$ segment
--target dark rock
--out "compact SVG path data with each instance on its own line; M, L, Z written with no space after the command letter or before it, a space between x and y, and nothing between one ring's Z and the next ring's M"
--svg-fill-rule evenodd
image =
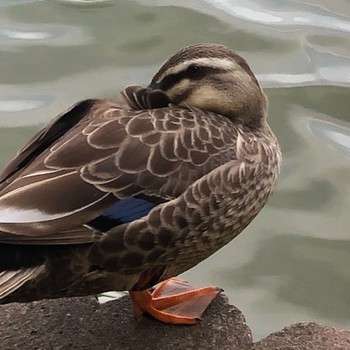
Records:
M1 350L24 349L51 350L86 349L111 349L115 350L122 349L160 349L164 350L169 349L221 349L240 350L249 348L252 344L250 329L246 325L242 313L234 307L229 305L225 297L221 295L215 299L206 311L201 322L194 326L181 326L165 325L146 316L136 321L132 312L132 307L129 297L124 297L120 299L100 305L93 297L51 300L47 300L26 304L11 304L0 306L0 346Z
M311 323L299 323L286 327L281 331L273 333L267 337L256 343L254 345L250 350L350 350L350 331L336 329L336 328L315 323L309 322Z
M254 344L252 342L251 331L245 323L244 317L238 309L228 304L227 299L224 295L220 295L212 303L206 311L201 322L194 326L178 326L166 325L148 317L144 317L139 320L134 319L130 298L126 297L100 305L93 297L86 297L66 299L48 300L25 304L11 304L0 306L0 350L18 350L66 350L74 349L91 350L109 349L118 350L159 349L163 350L172 349L178 350L187 349L204 350L208 349L233 350L350 350L350 332L314 323L300 323L286 327L281 331L274 333Z

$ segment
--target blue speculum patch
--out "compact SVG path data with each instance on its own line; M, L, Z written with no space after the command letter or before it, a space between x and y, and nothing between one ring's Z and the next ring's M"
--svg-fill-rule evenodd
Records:
M114 204L113 206L109 208L101 215L88 223L88 225L93 227L101 231L106 231L116 226L131 222L145 216L155 207L159 204L165 202L164 199L152 196L138 195L138 196L121 200Z

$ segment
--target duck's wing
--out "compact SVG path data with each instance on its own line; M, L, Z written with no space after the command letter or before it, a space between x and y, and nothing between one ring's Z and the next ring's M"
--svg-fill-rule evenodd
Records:
M82 101L74 105L65 112L56 117L53 121L35 135L20 151L0 175L0 232L0 242L21 241L21 236L29 237L38 235L44 237L68 229L70 237L80 242L84 241L73 222L69 223L69 214L79 212L85 208L93 210L94 203L107 206L106 193L97 193L94 186L85 186L79 175L80 167L99 158L104 151L100 152L86 142L87 135L83 135L83 130L95 121L100 124L108 120L106 113L120 109L115 102L108 100L96 99ZM75 157L81 157L82 161L75 166L52 167L46 164L47 159L55 153L55 147L67 142L71 145L70 154L61 154L69 163ZM62 223L63 216L67 216L68 222ZM71 195L66 197L64 195L71 190ZM78 220L78 225L82 222ZM107 153L111 154L112 150Z
M0 189L4 188L11 180L12 176L24 169L32 160L47 148L48 148L70 129L74 127L77 123L88 115L91 108L96 102L96 100L91 99L82 101L75 104L66 111L60 114L49 123L46 127L42 129L29 140L0 174Z
M235 136L232 128L222 126L229 121L212 114L184 107L172 106L150 110L122 110L119 105L105 100L91 100L77 105L54 121L34 138L9 165L1 176L3 187L0 193L0 242L15 243L26 243L25 236L30 244L41 244L40 240L48 244L91 242L92 238L85 226L106 213L121 212L128 204L132 211L125 210L127 217L136 218L143 213L148 213L146 209L135 212L136 201L130 203L130 199L144 199L155 206L161 201L177 198L191 183L232 157L230 153L235 152Z

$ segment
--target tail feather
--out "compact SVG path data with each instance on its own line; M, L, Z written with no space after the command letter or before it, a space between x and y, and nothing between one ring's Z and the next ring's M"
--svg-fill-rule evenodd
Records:
M45 266L43 265L28 268L24 268L17 270L9 270L0 272L0 303L1 305L1 300L15 291L28 281L33 279L37 277L41 273L45 270Z

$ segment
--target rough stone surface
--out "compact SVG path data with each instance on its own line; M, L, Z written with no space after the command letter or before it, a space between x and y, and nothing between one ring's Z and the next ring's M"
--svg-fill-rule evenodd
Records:
M273 333L267 337L256 343L254 345L250 350L268 350L266 349L280 350L350 350L350 331L335 329L337 328L310 322L308 323L298 323L286 327L281 331Z
M242 313L234 307L229 305L225 297L219 296L212 303L206 311L201 322L194 326L178 326L166 325L147 317L140 318L137 322L133 316L130 298L126 297L100 305L94 298L90 297L42 301L26 304L12 304L0 306L0 350L25 349L49 350L88 349L111 349L115 350L124 349L163 349L222 349L239 350L249 348L252 343L250 330L246 325Z
M221 295L215 299L206 311L201 322L194 326L178 326L166 325L145 316L137 321L132 314L132 307L129 297L124 297L120 299L100 305L94 298L90 297L41 301L27 304L12 304L0 306L0 350L18 350L57 350L80 349L92 350L109 349L118 350L159 349L163 350L172 349L180 350L185 349L204 350L208 349L253 350L350 350L350 332L314 323L300 323L286 327L281 331L274 333L254 344L252 343L251 332L241 312L233 306L229 305L225 296Z

